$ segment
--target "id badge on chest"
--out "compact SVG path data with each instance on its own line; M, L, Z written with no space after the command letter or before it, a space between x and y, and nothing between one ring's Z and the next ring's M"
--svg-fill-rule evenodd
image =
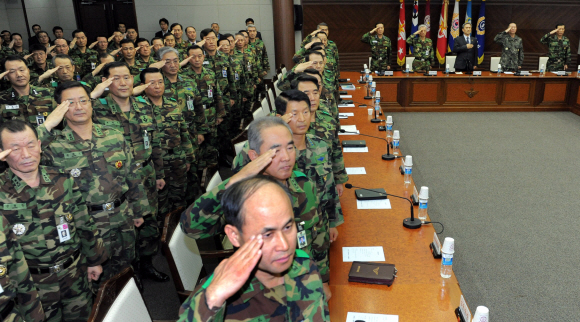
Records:
M144 147L145 149L149 149L150 147L150 137L146 130L144 132Z
M208 91L208 98L213 98L213 90L211 86L209 86Z
M93 71L96 67L96 64L95 63L91 63L91 68Z
M228 70L224 69L223 68L222 73L223 78L227 78L227 71Z
M189 111L190 111L194 110L193 101L192 97L191 99L190 97L187 101L187 107Z
M239 75L237 71L235 73L235 79L236 81L239 80Z
M66 241L70 240L70 233L68 225L69 224L64 221L63 217L60 217L60 223L57 227L57 230L59 237L60 242L62 243Z
M247 67L248 72L251 72L252 70L251 63L248 62Z
M308 244L304 227L305 223L303 222L301 222L297 224L297 231L298 229L297 235L297 239L299 248L301 249L307 246Z
M36 117L36 121L38 126L42 125L45 121L45 117L42 115L37 115Z

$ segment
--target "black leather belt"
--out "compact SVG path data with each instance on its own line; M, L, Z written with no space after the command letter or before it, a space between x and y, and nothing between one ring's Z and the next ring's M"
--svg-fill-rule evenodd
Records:
M12 299L12 300L8 302L6 306L0 313L0 315L2 319L2 321L4 321L12 311L15 305L15 299Z
M61 271L70 267L79 256L80 254L80 250L76 250L74 254L63 262L63 263L55 265L51 267L42 267L44 268L36 267L29 267L29 270L31 274L37 275L49 273L57 273Z
M105 204L91 205L89 207L90 211L111 211L120 206L126 199L127 198L123 195L120 199L116 199L114 202L104 203Z

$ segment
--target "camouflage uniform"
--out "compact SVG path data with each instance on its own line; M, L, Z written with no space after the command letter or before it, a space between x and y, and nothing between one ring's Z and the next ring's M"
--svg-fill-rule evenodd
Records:
M5 57L13 55L17 55L23 57L30 54L31 53L27 50L23 48L21 52L17 52L15 49L6 47L3 50L3 56Z
M433 47L431 38L426 38L422 41L418 35L412 35L407 38L406 43L414 47L414 54L415 58L412 65L413 71L423 70L427 71L430 70L435 61Z
M515 34L513 38L508 34L504 30L494 37L494 41L499 44L502 48L502 52L500 62L503 71L518 71L518 66L522 66L524 60L523 43L521 38Z
M38 187L32 188L10 170L6 171L0 178L0 203L3 207L2 216L7 219L16 235L29 266L32 277L38 290L47 321L87 321L91 312L93 299L84 267L91 267L99 265L107 259L107 254L94 222L88 213L87 208L80 190L72 177L61 170L39 166L40 183ZM68 232L56 230L59 225L68 226ZM62 265L59 271L48 270L57 264ZM68 234L69 240L61 241L62 233Z
M363 36L361 40L362 42L370 45L372 54L371 69L373 71L385 71L390 64L391 58L392 49L391 44L391 40L384 35L380 39L377 34L371 36L370 32L366 32Z
M230 73L233 74L234 84L237 90L236 96L231 98L236 102L230 107L230 111L228 116L229 122L229 128L227 129L230 139L234 138L239 133L239 129L242 117L242 111L246 102L243 102L243 98L250 100L252 92L250 92L245 80L243 60L239 61L235 60L233 55L225 54L222 53L228 60L230 64Z
M270 67L267 53L265 45L263 41L256 37L254 42L249 41L248 47L252 47L256 53L257 61L258 59L260 65L259 73L259 77L262 79L269 73Z
M187 48L189 47L189 43L187 41L183 41L183 39L181 43L175 43L175 47L174 47L179 53L180 61L184 59L181 57L186 58L187 54Z
M166 181L165 187L158 193L159 205L158 217L159 227L163 227L163 215L178 207L187 206L186 201L187 172L186 169L187 164L192 164L195 160L193 152L192 141L189 131L189 125L184 119L175 99L163 97L163 102L162 106L157 106L151 103L158 127L159 135L161 146L164 151L163 160L163 170Z
M315 264L304 251L297 249L294 255L292 266L284 276L284 284L277 286L272 289L267 288L252 274L247 282L235 295L231 297L217 310L213 310L207 306L206 289L211 283L213 275L201 282L182 305L184 312L177 321L198 322L247 321L258 321L262 322L277 321L297 322L302 321L321 322L330 321L328 305L325 299L322 282L319 273Z
M338 135L338 130L340 125L332 116L329 112L320 109L316 111L315 121L311 123L308 133L318 137L325 141L329 149L329 156L332 167L332 171L334 174L334 178L335 184L342 184L348 182L348 176L346 172L343 157L342 149Z
M254 86L260 82L258 71L258 65L255 54L249 47L241 51L234 47L234 53L232 56L233 60L237 62L243 69L242 78L239 90L242 94L241 97L246 97L247 101L245 102L241 101L241 118L247 118L252 116L252 108L254 101L255 90Z
M204 134L204 140L197 151L196 158L199 170L212 165L216 165L218 160L217 156L219 144L218 133L218 128L216 122L217 118L223 118L226 114L224 106L229 103L229 99L222 96L221 85L215 74L211 69L203 67L201 73L197 74L192 67L185 69L184 73L193 79L197 88L201 94L201 103L203 104L204 114L197 115L195 123L197 134ZM226 137L220 130L219 137Z
M56 104L52 98L53 96L53 90L30 85L29 95L20 97L16 91L10 88L0 93L0 122L3 122L4 120L17 119L24 121L30 124L35 128L42 124L48 115L56 106Z
M541 38L540 42L547 45L549 49L548 54L547 71L560 71L564 70L565 65L571 66L571 53L570 40L566 37L562 35L562 39L558 39L558 35L551 35L548 33Z
M75 48L69 51L69 56L74 62L76 69L80 75L85 75L92 72L99 64L98 55L97 51L87 47L85 53L82 53L79 48L75 46Z
M37 129L43 148L43 164L59 167L73 176L81 191L86 202L89 213L95 222L100 236L109 255L108 261L104 263L101 281L107 280L120 272L124 268L129 267L135 256L135 230L133 219L141 218L150 214L150 206L143 188L141 177L137 173L138 169L134 162L131 147L124 138L123 133L99 124L93 124L92 139L84 140L68 126L61 131L55 130L48 132L45 126L41 126Z
M197 155L199 148L197 141L198 130L196 124L198 120L205 119L205 111L202 104L200 92L195 81L186 76L178 75L176 83L171 83L167 77L164 77L165 87L164 97L171 99L172 98L176 101L185 121L189 126L189 131L194 155ZM198 166L196 162L192 162L188 174L186 194L186 199L188 204L194 201L201 191L199 179L197 175Z
M143 69L147 68L145 67L136 61L138 60L135 57L134 63L133 65L129 65L129 63L124 59L126 58L123 58L119 61L126 63L129 69L131 75L135 77L136 76L140 75L140 73Z
M327 65L329 64L332 66L328 69L334 70L334 76L337 80L340 78L339 55L338 49L336 43L329 39L328 39L326 47L325 45L325 50L327 57ZM313 36L309 35L302 41L301 47L303 47L307 44L310 43Z
M157 221L158 199L156 180L164 179L163 164L163 151L161 147L156 117L154 115L152 106L142 97L130 97L130 112L124 112L110 95L108 97L98 99L93 105L93 120L97 123L103 124L122 132L126 141L131 147L133 158L138 174L143 180L143 184L151 208L150 215L144 217L144 223L138 229L138 255L145 256L153 256L157 251L160 232Z
M36 63L32 63L29 67L30 75L30 81L31 83L35 81L43 74L48 70L54 68L51 61L47 59L46 64L46 68L44 69L38 67Z
M18 322L23 321L32 322L39 322L44 320L44 312L35 286L29 271L28 266L21 248L12 229L11 225L3 215L0 219L0 285L3 291L0 294L0 313L6 310L3 322ZM8 312L10 306L14 307Z

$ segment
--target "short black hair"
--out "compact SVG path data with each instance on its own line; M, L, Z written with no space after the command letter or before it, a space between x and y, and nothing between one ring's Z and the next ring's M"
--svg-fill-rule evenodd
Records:
M163 39L165 39L169 37L174 37L175 39L175 36L171 33L167 32L169 33L166 33L163 37Z
M378 25L379 24L383 24L384 27L384 23L382 22L377 22L375 25L375 29Z
M80 87L84 89L88 97L90 98L90 89L79 82L75 81L70 81L63 83L59 84L55 90L54 94L54 98L58 105L62 102L62 92L65 90L73 88Z
M10 38L11 40L12 41L15 35L16 36L20 36L21 40L22 39L22 35L19 33L12 33Z
M196 28L192 26L189 26L185 28L186 33L187 31L188 28L193 28L196 32Z
M557 29L559 26L564 26L565 28L565 24L563 23L558 23L556 26Z
M308 50L311 52L317 52L319 50L323 50L324 52L325 48L321 45L319 46L313 46ZM322 56L325 57L325 55Z
M10 31L8 30L2 30L0 33L1 34L5 33L6 32L10 33Z
M145 82L146 75L152 73L161 73L161 70L157 68L146 68L142 70L140 74L140 80L143 85Z
M323 46L325 45L321 42L316 42L312 44L310 48L312 48L310 49Z
M262 187L268 184L272 184L278 186L285 192L289 199L292 205L291 196L287 188L280 184L277 180L270 176L262 175L256 175L256 176L243 179L233 184L224 191L220 192L221 196L220 204L223 210L224 216L226 223L235 227L236 227L240 233L244 224L244 205L247 199L249 198Z
M161 40L163 43L163 38L159 37L155 37L151 39L151 44L156 40Z
M234 37L234 35L230 33L225 33L227 34L223 34L224 38Z
M46 31L40 30L42 31L39 31L37 35L39 35L43 33L46 34L50 41L50 37Z
M205 28L207 29L202 30L200 34L201 39L203 40L203 38L207 36L210 32L214 33L216 36L217 38L217 34L213 29L209 28Z
M316 85L317 88L319 88L319 84L318 79L313 76L306 74L303 73L291 81L291 89L298 89L299 84L305 82L311 82Z
M7 56L3 61L2 66L2 70L6 71L5 70L5 64L10 61L20 61L24 63L26 65L28 64L26 60L21 56L17 55L9 55L11 56Z
M135 48L135 44L132 40L128 39L124 39L120 41L119 46L122 46L124 44L130 43L134 45Z
M138 38L137 40L136 38L135 44L137 44L141 42L147 42L148 45L149 43L149 41L145 38Z
M55 26L52 28L53 34L58 30L64 31L63 30L63 28L59 26Z
M202 48L198 45L192 45L188 47L186 53L189 55L190 50L194 50L198 49L202 51L203 52L204 52Z
M138 33L136 28L134 27L126 27L126 30L127 32L131 29L135 30L136 33Z
M36 140L38 140L38 136L36 130L28 123L18 119L11 119L0 123L0 149L4 149L3 145L2 144L2 133L5 129L6 130L11 133L17 133L25 131L27 128L31 129L35 136Z
M78 29L77 29L73 31L72 34L72 38L76 38L76 34L80 32L84 32L82 30Z
M324 35L328 38L327 34L325 32L321 31L315 34L315 36L319 38L320 38L319 35L323 34Z
M166 18L163 18L159 19L159 24L161 24L161 22L166 22L164 23L169 24L168 20Z
M310 60L310 55L314 54L317 55L321 56L323 59L323 61L325 57L326 56L321 53L317 51L307 51L305 55L305 62L311 61Z
M34 24L33 26L32 24L32 29L34 29L34 27L42 27L38 24Z
M322 76L320 72L318 70L311 68L309 68L303 71L304 74L313 75L318 75L322 81Z
M219 39L217 42L218 46L220 42L223 41L228 41L228 44L230 44L229 38L228 40L227 37L223 36L225 37Z
M247 30L239 30L238 33L244 33L248 34Z
M102 72L103 77L108 78L109 78L110 74L110 69L119 67L123 67L123 66L129 69L128 65L125 62L121 61L117 61L115 62L107 63L102 69L101 74Z
M254 19L252 18L248 18L245 20L245 24L249 24L247 23L251 21L253 25L254 23Z
M179 23L173 23L172 25L171 23L170 30L174 30L172 29L176 26L180 26L180 27L183 31L183 28L181 24Z
M310 110L311 105L309 97L304 93L300 91L295 89L291 89L283 92L275 99L275 103L276 113L280 114L282 115L286 113L288 102L292 101L295 102L305 102Z
M46 47L38 43L34 43L36 44L32 44L29 49L29 52L32 53L36 51L41 51L46 52Z

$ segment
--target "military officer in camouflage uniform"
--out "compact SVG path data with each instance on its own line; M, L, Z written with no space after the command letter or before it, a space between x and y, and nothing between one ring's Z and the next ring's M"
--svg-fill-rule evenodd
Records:
M79 73L81 77L89 73L95 69L98 64L97 51L89 48L87 48L87 38L84 32L80 30L76 30L73 32L73 36L76 40L75 47L69 51L69 55L73 60L75 65L80 69Z
M201 95L201 102L203 105L204 115L197 115L195 123L198 135L200 134L204 136L204 140L200 145L196 158L199 172L206 167L217 165L218 161L218 156L219 138L227 138L222 131L218 131L218 127L226 115L224 106L228 100L223 96L219 79L212 69L204 67L205 61L206 63L204 52L201 47L195 45L188 48L188 52L190 67L184 70L184 74L193 79ZM230 70L228 62L228 71ZM214 35L212 30L212 37Z
M166 33L163 38L164 46L173 48L177 50L178 52L178 56L180 61L183 61L186 57L186 53L185 49L180 51L177 47L176 49L176 38L173 34L169 33Z
M548 45L548 54L547 71L561 71L566 70L571 63L571 55L570 40L564 35L565 29L565 24L558 24L554 30L543 36L540 40L541 43Z
M137 66L135 45L130 39L125 39L120 42L121 47L121 51L123 58L119 61L126 63L129 69L132 76L136 76L139 75L142 69L147 68L140 65Z
M205 111L201 99L201 95L194 80L184 75L179 75L180 67L180 62L177 50L171 47L162 47L158 53L161 61L165 62L162 71L164 77L165 89L164 96L168 98L172 98L176 101L181 112L189 126L189 131L193 148L194 155L196 155L200 145L204 140L204 135L199 133L195 123L202 119L205 120ZM188 204L194 201L199 194L201 190L200 184L197 173L198 169L196 162L192 163L188 172L188 180L186 198Z
M224 209L226 221L225 231L232 244L239 248L229 259L222 261L211 276L200 283L181 307L179 321L201 322L210 321L266 321L283 319L289 322L307 321L318 322L330 321L322 282L316 264L305 251L296 248L296 243L300 244L304 240L294 223L293 203L285 186L274 179L266 176L258 176L233 183L235 179L222 196L221 204Z
M426 72L430 70L435 61L433 47L431 38L426 38L426 32L427 28L426 25L420 25L418 31L408 37L406 41L408 45L413 46L415 59L414 59L412 67L413 71L424 71Z
M133 160L137 168L137 173L143 180L143 184L151 208L150 215L143 217L145 223L137 230L137 258L140 265L151 266L152 258L157 252L161 228L158 223L158 198L157 191L162 189L165 185L163 166L163 151L161 147L157 119L154 115L152 106L142 97L133 98L133 78L126 64L122 62L114 62L106 65L103 69L102 83L91 94L92 99L100 97L105 88L109 88L110 94L105 98L98 98L93 105L93 118L94 122L113 128L123 133L125 139L132 148Z
M294 55L292 59L295 63L298 63L303 62L304 58L306 54L311 48L316 47L321 47L325 48L325 46L318 37L311 37L311 42L305 45L298 50Z
M260 80L261 90L262 91L264 90L263 85L263 80L270 70L270 66L266 48L264 43L261 39L257 38L257 29L253 24L249 24L246 26L247 30L249 39L249 47L253 48L256 54L256 58L260 61L260 70L258 71Z
M333 71L334 77L337 81L340 77L339 54L338 49L336 43L329 39L329 28L326 23L322 22L317 25L317 29L309 35L304 39L301 45L303 47L310 42L312 37L322 31L326 34L326 40L319 36L320 40L325 44L326 62L329 69ZM328 75L323 74L323 78L327 78ZM338 86L338 82L334 85Z
M390 70L391 53L392 53L391 41L384 33L384 23L377 23L374 29L364 34L361 40L362 42L370 45L372 54L371 69L373 71L381 71Z
M146 68L150 67L151 64L157 62L151 54L151 47L148 40L144 38L139 38L136 43L137 47L137 55L136 59L135 64L141 71Z
M246 97L245 102L243 99L242 118L246 119L252 116L252 107L254 102L255 94L254 95L258 83L260 82L255 52L250 48L245 45L245 39L243 33L236 33L233 47L234 47L232 55L233 59L241 65L243 66L244 71L240 90L242 93L242 97Z
M182 38L183 34L183 28L181 24L177 23L173 23L170 28L171 32L175 37L175 46L174 48L181 52L185 55L187 54L187 49L189 46L188 42L183 40Z
M43 123L48 115L56 106L52 98L53 93L52 89L38 87L30 85L30 73L25 61L21 57L13 55L6 58L4 65L6 72L0 74L0 78L8 77L11 87L4 91L0 92L0 123L12 119L19 119L29 123L35 127Z
M248 92L242 93L242 86L246 86L243 79L244 75L244 69L243 62L236 61L232 55L234 40L232 34L224 34L224 37L218 41L218 49L222 55L226 57L230 65L230 71L234 76L234 84L237 89L237 95L233 99L235 102L231 108L229 117L230 121L230 126L228 130L229 136L230 139L235 137L240 131L240 124L242 117L242 109L244 108L244 104L247 100L247 96L243 96Z
M43 164L61 168L72 176L79 187L86 202L89 214L95 222L100 236L109 255L107 260L103 265L103 272L100 279L101 282L112 277L131 265L135 255L135 226L140 227L143 223L143 218L152 212L131 151L131 146L124 138L123 133L109 127L93 123L91 118L92 107L89 90L78 82L70 82L60 85L55 91L55 100L59 102L68 101L73 102L70 106L62 104L54 110L44 124L37 129L43 148ZM53 127L60 122L66 116L66 127L60 132ZM98 285L93 284L94 292Z
M17 322L26 321L39 322L44 321L44 312L39 298L38 293L30 274L27 263L21 248L9 223L6 218L0 217L0 285L3 291L0 295L0 319L5 322ZM4 159L1 153L0 158Z
M79 188L69 173L65 173L60 169L49 168L44 166L39 167L41 147L35 130L28 124L19 120L11 120L0 125L1 148L11 151L6 158L10 168L0 176L0 202L3 208L2 216L8 220L20 244L39 294L47 322L72 321L87 321L91 312L93 296L89 286L91 279L97 281L102 271L101 265L108 257L93 220L88 213L86 204ZM88 272L85 276L85 266Z
M141 72L140 78L143 84L151 84L145 90L144 96L153 107L153 111L157 120L157 124L162 148L165 152L163 156L163 169L166 180L166 184L164 188L158 192L159 196L159 212L158 221L161 225L158 227L163 227L163 215L179 207L187 207L186 200L187 173L191 165L195 159L193 151L192 140L189 130L190 126L184 118L181 110L178 105L177 100L173 97L166 97L163 95L165 91L165 85L163 77L159 69L153 68L147 68Z
M516 71L520 69L523 63L524 59L523 43L521 38L518 36L516 36L517 26L515 23L511 23L506 30L501 32L495 36L494 41L499 44L502 48L502 52L500 60L500 64L503 71Z
M114 57L107 53L102 53L98 55L99 59L99 65L90 73L86 75L82 78L82 82L86 83L88 87L94 90L97 85L101 83L102 77L102 71L103 67L107 64L115 61ZM108 95L108 90L104 92Z
M47 70L44 74L40 75L36 81L31 84L41 86L47 88L56 88L60 84L74 80L76 76L80 81L80 74L78 74L78 68L74 65L74 61L67 55L58 54L52 58L52 63L54 68Z
M32 58L33 62L29 65L30 73L30 77L31 83L38 79L39 76L45 73L49 69L53 68L52 61L48 61L45 47L39 44L34 44L29 48L32 54Z

